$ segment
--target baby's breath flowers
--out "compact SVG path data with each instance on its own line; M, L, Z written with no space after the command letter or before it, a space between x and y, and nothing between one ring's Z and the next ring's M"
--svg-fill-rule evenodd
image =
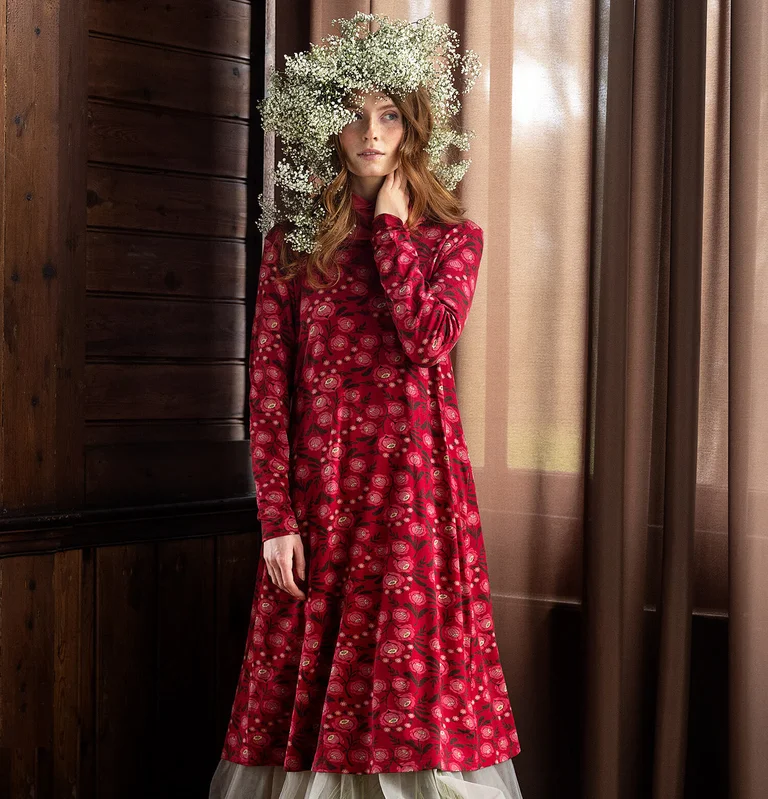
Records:
M355 102L362 108L363 94L374 91L402 97L424 85L429 95L435 124L427 148L429 168L447 189L453 190L468 169L469 158L449 165L445 154L450 145L466 152L474 132L457 130L450 121L460 110L459 91L454 84L454 72L459 69L464 76L461 94L470 91L480 72L480 62L474 50L459 53L458 34L447 25L436 23L433 14L411 23L382 15L357 12L352 18L332 20L340 26L340 35L329 35L306 51L286 57L285 70L270 72L266 99L257 103L265 131L275 131L283 146L284 158L277 164L273 177L279 203L260 195L261 215L257 225L264 234L277 222L289 222L286 239L296 251L309 253L314 250L317 230L326 212L319 200L322 189L337 176L332 137L355 119Z

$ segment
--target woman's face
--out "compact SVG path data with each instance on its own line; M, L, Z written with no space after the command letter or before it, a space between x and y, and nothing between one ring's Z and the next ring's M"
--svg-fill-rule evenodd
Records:
M384 177L395 170L399 163L399 150L404 134L404 126L401 113L390 97L379 93L365 94L365 104L362 111L357 111L357 119L344 127L339 135L341 144L350 172L362 178Z

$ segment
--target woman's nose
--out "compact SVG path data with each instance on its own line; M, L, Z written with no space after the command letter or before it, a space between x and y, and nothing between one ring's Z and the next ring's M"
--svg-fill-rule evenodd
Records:
M373 118L371 118L366 129L363 136L367 139L373 139L377 138L377 129L375 121Z

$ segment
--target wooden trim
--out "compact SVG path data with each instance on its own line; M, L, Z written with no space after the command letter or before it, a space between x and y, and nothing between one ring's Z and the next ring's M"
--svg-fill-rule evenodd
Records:
M159 540L184 539L223 534L252 533L260 536L255 496L230 499L169 505L101 509L43 515L39 514L0 519L0 557L40 554L92 547L99 547Z

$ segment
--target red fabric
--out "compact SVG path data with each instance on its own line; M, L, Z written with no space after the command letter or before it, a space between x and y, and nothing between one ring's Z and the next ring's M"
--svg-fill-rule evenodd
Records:
M248 639L221 757L245 765L279 765L286 769L352 773L400 772L429 769L474 770L514 757L520 750L496 643L485 552L471 466L459 415L450 352L461 334L472 300L483 247L482 229L470 220L454 225L424 222L411 234L399 218L385 213L373 218L374 204L353 195L360 224L337 255L342 271L340 282L329 290L310 290L303 278L281 286L275 279L281 233L276 227L267 235L259 279L250 364L253 467L263 538L300 533L308 566L307 600L297 600L271 583L263 557L259 561Z

